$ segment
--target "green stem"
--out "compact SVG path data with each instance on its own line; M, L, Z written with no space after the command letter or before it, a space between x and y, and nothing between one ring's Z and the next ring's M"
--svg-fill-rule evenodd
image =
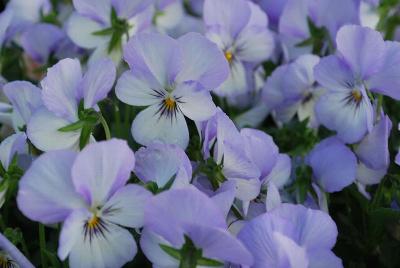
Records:
M111 139L111 135L109 127L104 117L100 114L100 123L101 123L105 133L106 139L107 140Z
M40 251L41 263L43 268L47 268L47 265L45 255L46 244L45 235L45 227L43 224L39 224L39 237Z

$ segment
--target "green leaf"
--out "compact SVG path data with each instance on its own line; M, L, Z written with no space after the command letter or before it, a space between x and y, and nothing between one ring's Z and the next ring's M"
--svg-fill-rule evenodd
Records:
M92 33L93 35L98 36L103 36L110 35L114 33L114 29L111 27L109 28L103 29Z
M202 257L197 260L197 265L205 266L216 267L220 267L224 265L223 263L216 260L211 259L203 257Z
M119 46L121 41L122 33L118 32L113 32L108 48L108 53L111 53L114 49L115 48Z
M81 132L79 143L79 146L81 150L87 145L90 139L91 134L93 129L92 126L88 125L85 124L82 129Z
M85 124L85 122L80 120L81 121L78 121L74 123L68 125L64 127L58 129L58 131L63 132L69 132L76 131L82 129Z
M300 42L295 45L297 47L302 47L311 46L313 45L315 41L314 42L314 38L310 37L310 38L304 40Z
M157 194L159 189L158 190L158 185L154 182L152 181L148 183L145 186L145 188L154 194Z
M170 246L162 244L159 244L159 245L164 252L165 252L172 257L177 260L181 260L181 255L180 250L174 248Z

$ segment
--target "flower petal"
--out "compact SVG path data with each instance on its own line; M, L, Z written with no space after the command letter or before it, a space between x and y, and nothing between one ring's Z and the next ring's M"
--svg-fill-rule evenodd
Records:
M40 89L29 82L23 81L13 81L3 86L4 93L13 105L13 109L17 111L17 112L23 119L26 125L28 123L32 115L42 104L41 93Z
M33 114L27 126L27 135L31 142L39 149L43 151L46 151L62 149L78 149L78 145L80 136L80 131L64 132L59 131L59 129L68 125L72 123L71 122L55 115L49 111L45 108L41 108Z
M99 101L107 97L107 95L111 90L116 78L116 69L114 64L109 58L104 58L97 61L90 65L88 70L85 74L79 86L80 90L83 94L84 102L84 108L86 109L95 107Z
M69 151L53 151L44 154L37 158L21 179L19 183L19 189L17 199L18 208L31 220L38 221L47 224L57 223L63 221L70 214L73 209L81 208L85 205L82 199L76 192L73 186L71 178L71 167L76 157L76 153Z
M308 156L307 158L307 162L312 168L314 177L320 186L327 192L335 192L340 190L354 182L356 174L357 160L353 152L335 137L331 137L324 140L315 146Z
M73 0L73 4L75 8L81 15L92 19L100 23L106 23L110 21L111 9L111 1L109 0L98 0L94 1L88 0Z
M346 25L339 30L336 38L337 48L352 70L360 78L367 79L372 75L379 71L383 62L385 50L385 44L380 33L369 28L355 25Z
M3 168L7 171L11 162L16 154L28 153L27 140L27 138L25 134L26 133L20 132L12 135L3 140L0 145L0 161L1 163Z
M177 39L178 41L183 53L183 62L182 69L178 75L177 80L181 82L190 81L195 81L201 84L206 90L212 90L222 84L227 78L229 74L229 68L228 63L221 51L217 47L216 45L198 33L189 33Z
M82 76L81 66L79 60L75 59L65 59L60 61L55 65L48 69L47 76L41 81L42 91L42 98L44 103L47 108L58 116L68 119L74 122L77 118L78 101L77 98L80 95L78 91L78 86L81 80Z
M155 2L154 0L111 0L113 6L116 10L119 17L125 18L128 19L133 17L144 10Z
M164 115L159 115L157 105L152 105L139 113L133 121L131 131L134 138L137 142L143 145L148 145L152 142L158 140L171 144L175 144L184 149L187 147L189 140L189 134L185 119L182 113L178 111L174 117L168 117Z
M85 197L86 201L90 204L95 206L104 205L107 200L120 188L127 183L135 164L135 156L125 140L112 139L111 140L90 144L85 147L77 157L72 168L72 178L76 191Z
M122 226L133 228L139 228L143 226L144 222L144 209L147 202L152 195L150 192L140 186L132 184L130 184L121 188L108 200L103 209L104 218L113 223Z

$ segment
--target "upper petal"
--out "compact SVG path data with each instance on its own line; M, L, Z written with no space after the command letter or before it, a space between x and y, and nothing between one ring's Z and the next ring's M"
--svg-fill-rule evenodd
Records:
M380 33L369 28L355 25L349 25L341 27L337 34L336 41L338 50L341 54L352 70L358 77L358 78L367 79L379 70L383 62L385 50L385 44Z
M107 58L103 58L94 62L94 63L90 65L88 70L85 74L79 86L80 90L83 94L84 104L84 109L92 108L96 106L98 102L107 97L108 93L110 92L115 81L116 75L116 69L114 64L111 60Z
M58 116L74 121L77 119L77 110L78 102L77 97L79 96L78 87L82 77L81 65L78 59L65 59L60 61L55 65L48 69L46 77L41 81L42 91L42 98L44 103L47 108Z
M99 22L100 23L106 23L110 21L111 11L111 1L109 0L98 0L94 1L88 0L73 0L73 4L76 10L82 15L91 18L91 19Z
M129 147L126 141L115 139L90 144L83 149L76 159L72 168L72 176L74 185L77 192L84 196L87 202L92 205L97 206L104 205L109 198L120 188L127 182L134 167L135 161L134 155L132 151Z
M139 13L143 11L148 7L156 1L153 0L111 0L113 6L116 10L119 17L126 18L131 18Z
M70 213L74 209L84 207L84 203L82 199L75 190L71 178L71 167L76 157L76 153L69 151L52 151L42 155L33 162L31 166L26 172L19 182L19 189L17 199L18 208L30 219L47 224L57 223L63 221Z
M201 84L206 90L213 90L224 82L227 78L229 74L229 68L228 63L221 51L217 47L217 46L201 35L196 33L189 33L177 39L178 41L183 53L183 61L182 68L176 79L181 82L188 81L195 81Z

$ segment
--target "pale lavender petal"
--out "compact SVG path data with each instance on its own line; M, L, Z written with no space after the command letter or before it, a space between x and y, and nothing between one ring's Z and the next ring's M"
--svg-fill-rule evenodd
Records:
M281 205L282 202L278 188L277 188L273 182L269 182L271 183L268 183L268 188L266 200L266 211L270 211L276 208Z
M131 69L136 70L148 76L152 76L164 87L171 86L182 67L182 54L178 42L170 37L160 34L153 34L141 33L132 38L124 47L124 58L128 63Z
M26 217L32 220L47 224L57 223L65 220L72 210L79 208L83 208L85 204L82 199L76 191L72 183L71 174L71 167L76 157L76 153L69 151L53 151L44 154L35 160L19 182L19 189L17 199L18 207Z
M211 118L216 112L216 107L212 99L210 92L201 88L197 88L197 83L186 83L178 85L178 86L173 93L175 97L178 101L178 106L180 110L187 117L195 121L205 121Z
M0 46L1 48L6 37L7 30L12 22L13 12L11 9L7 8L0 14Z
M217 25L226 28L233 37L237 36L241 30L245 27L249 20L251 12L250 7L247 1L241 0L205 0L204 7L204 21L207 26L212 26Z
M315 146L308 156L307 159L307 163L312 167L314 178L323 189L328 192L335 192L340 191L345 187L354 182L356 176L357 160L353 152L335 137L331 137L324 140Z
M279 154L277 158L276 164L274 166L268 176L263 179L263 182L271 182L275 184L278 189L282 189L289 181L291 173L292 166L291 163L291 159L288 155L284 154Z
M48 69L46 77L41 81L42 89L42 96L44 104L47 108L58 116L65 118L72 121L76 121L78 114L77 116L78 103L77 96L79 96L78 87L82 77L81 65L78 59L65 59L60 61L55 65Z
M217 46L198 33L189 33L177 39L178 41L183 53L183 63L182 68L177 77L177 81L195 81L201 84L206 90L213 90L224 82L227 78L229 74L229 68L228 63L221 51L217 47Z
M154 0L111 0L113 6L117 12L118 16L124 18L128 18L128 19L133 17L139 13L143 11L155 2Z
M98 0L94 1L88 0L73 0L73 4L76 10L82 15L92 19L100 23L106 24L110 21L111 11L111 0Z
M228 215L232 206L236 193L236 183L233 181L227 181L220 185L218 189L211 198L214 201L224 214L226 219Z
M133 228L139 228L143 226L144 222L144 209L146 205L152 194L144 188L140 186L132 184L130 184L119 189L107 202L102 209L103 216L106 220L118 225Z
M201 248L204 257L222 261L229 262L235 264L245 265L249 265L249 266L253 264L253 258L251 254L245 247L242 243L227 231L223 229L219 228L205 226L194 224L188 224L185 228L186 233L191 239L197 248Z
M85 109L96 107L97 103L107 97L108 93L110 92L115 81L116 75L116 68L114 64L109 58L104 58L97 61L90 65L88 70L85 74L79 86L80 90L83 94L84 104Z
M66 36L64 32L59 28L51 24L42 23L38 23L28 27L25 31L21 36L21 44L24 50L32 59L41 64L46 64L51 54L54 53L59 45Z
M370 90L375 92L389 96L397 100L400 100L400 94L398 89L400 86L400 72L398 68L396 68L400 62L400 46L397 42L393 42L387 41L385 44L385 53L382 66L380 72L371 77L367 83Z
M385 115L380 120L355 149L355 152L357 156L364 164L370 168L377 170L378 169L385 169L388 167L390 160L388 144L388 141L392 126L391 120Z
M362 79L367 79L372 75L379 71L382 65L385 53L385 44L380 33L369 28L355 25L348 25L342 27L337 34L336 41L338 50L355 74Z
M92 205L102 205L120 188L128 181L135 164L135 156L125 140L112 139L111 140L90 144L83 149L76 159L72 168L72 178L76 191L85 197L86 201Z
M357 181L363 185L371 185L380 183L384 176L386 175L387 171L387 167L385 167L381 169L371 169L361 162L360 162L357 167L357 173L356 175Z
M327 268L341 268L343 267L342 260L335 255L332 251L328 250L323 250L316 249L312 250L307 253L309 257L309 264L308 268L318 268L322 267Z
M25 81L14 81L3 86L4 93L12 104L14 108L24 121L25 125L28 123L32 115L42 104L41 94L41 90L37 87L30 83Z
M207 196L195 188L193 186L181 189L173 189L154 196L149 202L145 210L145 227L154 232L160 235L175 246L181 246L184 241L184 225L189 224L197 224L201 226L206 226L220 228L226 228L225 217L217 205Z
M279 151L271 136L270 136L264 132L254 129L246 129L242 129L240 133L243 138L244 142L244 147L246 154L257 166L261 173L261 178L263 178L269 174L277 161Z

